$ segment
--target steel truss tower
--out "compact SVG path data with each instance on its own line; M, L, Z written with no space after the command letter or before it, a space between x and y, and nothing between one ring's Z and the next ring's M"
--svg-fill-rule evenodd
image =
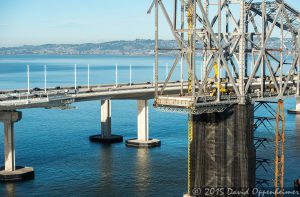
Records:
M247 0L172 0L172 11L166 7L164 3L171 3L164 0L154 0L148 12L155 9L155 85L156 93L155 106L160 107L164 110L179 111L186 111L195 114L224 111L230 104L244 104L251 101L262 100L279 99L293 95L299 95L299 52L300 40L298 35L299 29L299 13L282 0ZM158 87L159 54L165 51L171 51L176 54L174 62L162 86ZM178 46L172 48L163 48L159 46L159 17L161 13ZM175 67L180 67L180 77L176 78L181 84L181 90L172 95L165 95L164 91L174 74ZM182 77L188 75L187 80Z
M189 143L193 141L193 125L192 121L193 115L206 113L223 112L233 104L244 104L273 99L282 99L289 96L299 96L300 62L300 28L299 23L300 19L299 12L294 9L283 0L163 0L153 0L148 13L155 9L155 101L154 106L166 111L185 112L189 114ZM173 64L162 86L159 86L159 54L165 51L169 51L176 54ZM176 42L177 46L173 48L162 48L159 44L159 17L161 13L172 33L172 37ZM180 76L176 79L181 82L181 90L171 95L166 95L164 91L167 88L177 66L180 67ZM283 188L283 174L276 173L276 180L280 180L280 187ZM275 161L277 166L281 163L280 169L283 173L283 161L279 162L277 154ZM277 144L284 143L283 138L277 140ZM173 10L167 9L171 1ZM282 104L278 109L282 113ZM281 136L277 130L276 137ZM278 186L279 182L275 181L274 185ZM283 146L277 145L277 150Z

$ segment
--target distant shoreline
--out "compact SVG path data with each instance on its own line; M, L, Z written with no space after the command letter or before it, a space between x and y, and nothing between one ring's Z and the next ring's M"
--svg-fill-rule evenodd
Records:
M154 58L154 55L142 55L144 54L138 55L131 55L115 54L0 54L0 57L18 56L22 57L22 56L26 57L27 56L46 56L44 57L49 56L47 57L56 56L66 57L69 56L80 56L85 57L83 56L89 57L106 56L116 56L125 57L123 56L138 57L149 56L149 57L153 56ZM162 55L164 56L164 54L159 54ZM166 56L168 56L167 54Z
M129 41L123 40L107 42L99 43L72 44L54 44L32 45L26 45L18 47L0 47L0 56L7 55L51 55L64 56L68 55L72 56L77 55L103 55L126 56L152 56L156 53L154 52L155 46L155 41L148 39L135 39L137 40ZM178 48L177 42L174 40L159 40L159 47L168 49L169 48ZM268 47L272 47L279 46L280 39L275 37L270 39ZM164 51L160 51L160 55L172 55L177 54L177 51L170 51L166 50ZM197 47L202 47L201 43L197 43ZM287 41L286 46L290 45Z
M132 41L127 41L123 40L107 42L99 43L72 44L52 44L36 45L37 46L30 45L26 45L18 47L0 47L0 55L110 55L133 56L149 56L154 55L155 44L154 40L137 39ZM161 46L168 47L175 47L177 43L173 40L160 40L159 42Z

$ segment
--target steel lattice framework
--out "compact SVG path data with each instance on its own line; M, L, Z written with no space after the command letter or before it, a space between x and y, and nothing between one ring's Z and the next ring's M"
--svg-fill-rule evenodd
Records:
M190 112L195 114L207 111L213 112L220 110L220 105L227 106L237 103L242 104L267 99L280 99L290 96L299 96L299 58L300 38L298 34L299 30L299 13L282 0L256 0L172 0L172 11L165 6L171 1L154 0L148 12L155 8L155 36L156 40L155 51L156 56L155 67L155 105L160 107L183 109L190 109ZM174 51L176 55L173 65L166 78L163 86L158 85L159 56L160 51ZM160 14L164 17L177 45L173 48L160 48L159 43L159 18ZM167 95L163 92L168 85L176 67L180 67L180 75L181 89L177 94ZM188 73L188 79L184 79L184 74ZM204 108L212 108L208 110L200 110Z

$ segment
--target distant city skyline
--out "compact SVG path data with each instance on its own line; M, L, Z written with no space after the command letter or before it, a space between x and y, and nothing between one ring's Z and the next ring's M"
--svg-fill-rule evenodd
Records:
M8 0L0 0L0 47L9 47L27 45L56 44L67 44L96 43L117 40L154 39L154 15L149 15L146 13L152 1L153 0L140 1L142 0L110 1L88 0L84 1L80 0ZM173 39L168 28L161 28L160 33L160 38L165 39ZM285 1L300 10L299 0L287 0ZM167 7L173 8L168 5L168 1L165 1ZM161 21L166 24L164 20Z

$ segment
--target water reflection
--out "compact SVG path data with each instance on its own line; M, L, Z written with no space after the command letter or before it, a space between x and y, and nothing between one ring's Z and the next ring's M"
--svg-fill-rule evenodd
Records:
M296 123L295 134L299 139L300 135L300 114L298 115L296 115Z
M287 185L292 186L293 186L293 181L299 178L300 176L299 171L296 166L299 166L299 160L300 140L300 115L294 115L294 121L295 121L293 130L294 130L293 134L291 136L287 136L286 143L285 142L286 150L285 148L286 155L285 153L286 169L285 167L287 177L289 177L290 178L286 178Z
M298 152L299 154L300 146L300 114L296 115L295 114L296 125L294 129L295 129L295 134L293 135L296 135L292 138L294 138L293 141L294 147L292 147L292 151L295 156L298 157L299 157Z
M15 185L14 183L5 183L6 196L9 197L15 197L16 196Z
M137 152L136 171L136 183L137 189L139 196L146 196L147 192L148 194L148 190L150 183L150 178L151 180L150 173L150 167L149 150L148 148L138 148L136 154Z
M101 153L100 158L100 174L101 180L100 178L101 186L103 189L104 187L106 191L112 191L113 183L113 155L111 146L103 145L100 152Z

